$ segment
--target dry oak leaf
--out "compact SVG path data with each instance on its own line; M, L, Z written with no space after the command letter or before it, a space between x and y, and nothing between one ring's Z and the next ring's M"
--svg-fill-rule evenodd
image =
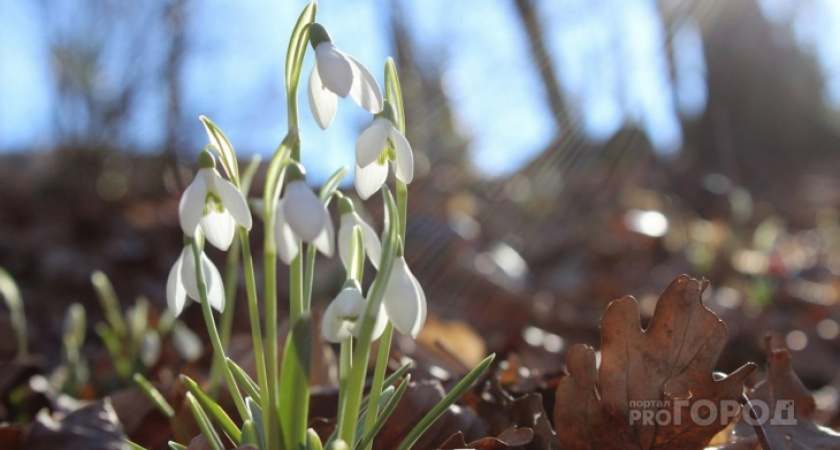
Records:
M767 370L766 379L760 382L747 394L755 409L755 417L759 420L753 420L753 424L747 423L742 415L735 425L734 441L720 449L748 448L761 450L762 446L755 432L756 423L766 438L766 442L773 450L798 449L840 449L840 434L814 423L812 416L816 408L815 400L791 367L790 355L782 340L777 336L769 334L765 340L765 347L767 359Z
M719 405L737 401L742 393L744 380L756 367L750 362L726 377L718 379L712 372L728 337L727 326L702 304L701 296L709 284L683 275L671 282L661 295L647 330L641 328L638 301L629 296L611 302L604 313L601 323L601 366L596 369L595 351L589 346L578 345L571 349L566 359L569 375L558 382L554 414L554 425L561 444L567 449L698 449L707 444L717 432L728 424L721 420L701 425L704 420L692 420L692 406L696 415L710 413L709 409L696 407L706 404Z

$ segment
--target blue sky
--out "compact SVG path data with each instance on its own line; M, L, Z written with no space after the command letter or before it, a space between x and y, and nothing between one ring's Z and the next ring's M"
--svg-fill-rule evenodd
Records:
M606 139L625 123L634 123L645 130L659 153L677 152L682 140L677 114L697 115L705 106L705 68L699 31L691 21L675 33L677 81L672 90L664 56L665 34L658 19L654 0L557 0L538 3L549 46L568 102L582 118L582 131L593 140ZM483 175L502 175L515 171L556 135L538 76L529 60L528 45L509 0L495 0L455 2L440 0L406 0L403 4L412 35L422 56L442 64L444 86L459 117L459 128L474 139L470 152L475 166ZM185 132L198 152L205 143L197 116L205 113L225 131L243 157L250 153L270 154L285 132L285 112L282 82L283 58L292 25L304 1L254 0L239 2L209 0L191 3L187 34L190 50L183 76L185 113L197 117ZM0 27L0 150L46 148L54 143L50 128L54 100L48 90L50 62L39 28L39 19L29 0L0 1L0 17L7 26ZM382 65L389 53L385 22L389 16L383 0L348 2L326 0L319 3L318 20L327 27L337 45L367 65L381 81ZM305 164L316 180L324 178L339 165L352 165L355 137L372 119L348 100L340 101L337 119L327 133L317 128L309 113L305 90L300 99ZM840 80L840 52L834 51L840 36L829 45L817 37L837 35L838 2L823 0L815 4L830 18L821 18L816 29L799 25L798 38L820 55L824 70ZM138 148L153 151L163 134L159 116L165 100L160 89L149 88L134 119L129 138ZM142 70L144 62L117 53L102 79L131 70ZM769 15L783 21L800 12L785 5L793 0L761 0ZM840 106L840 81L827 84L828 102ZM302 88L312 66L310 55L304 65ZM809 17L797 17L797 23L811 23ZM153 46L156 34L152 28L148 40Z

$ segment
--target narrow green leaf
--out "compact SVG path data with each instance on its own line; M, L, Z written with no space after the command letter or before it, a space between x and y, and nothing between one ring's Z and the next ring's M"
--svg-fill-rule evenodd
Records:
M213 422L217 423L232 440L238 445L241 440L241 432L225 411L212 399L206 394L202 390L192 379L185 375L180 375L182 383L197 401L205 413Z
M129 440L124 441L127 443L132 450L147 450L146 448Z
M259 403L261 398L258 385L253 380L242 368L229 358L226 358L227 363L234 378L240 388L244 389L246 393L258 403Z
M100 271L95 271L91 277L91 281L96 292L102 308L108 322L119 337L125 337L127 334L127 326L123 318L118 299L111 283L106 275Z
M211 424L209 419L192 393L188 392L186 398L191 411L202 433L205 437L208 444L213 450L224 450L224 446L219 435L217 433Z
M259 404L251 397L246 397L246 404L257 433L260 444L260 448L265 448L266 438L262 411Z
M397 450L407 450L411 448L425 431L465 392L486 372L496 355L492 354L481 362L469 373L413 428L400 444Z
M300 15L294 27L287 51L285 70L285 81L288 93L294 92L297 86L307 43L308 43L308 25L314 21L318 5L314 2L310 2L304 9Z
M386 61L385 72L385 99L391 104L398 121L395 125L401 133L405 133L405 116L403 100L401 88L395 64L393 58L389 57Z
M205 127L210 143L219 155L220 160L227 175L230 180L235 186L240 187L238 163L234 149L232 145L228 139L218 126L213 123L210 119L203 115L199 117Z
M385 402L380 414L377 417L371 429L364 436L357 447L363 449L367 447L382 428L387 420L395 410L399 402L403 396L410 382L410 374L402 382L394 393L392 386L385 390L392 390L391 395L386 396L385 391L383 391L382 398Z
M279 413L281 425L287 449L295 449L306 442L307 417L309 401L309 374L312 336L312 316L307 312L302 314L292 326L285 344L280 376L279 401Z
M273 224L275 206L283 184L284 167L289 163L292 150L300 146L299 136L296 131L290 131L281 143L269 163L267 170L264 188L263 203L264 212L263 217L267 229L270 229L269 225ZM272 243L274 234L272 230L270 233L266 233L266 237L271 239Z
M171 450L188 450L188 447L182 444L172 441L168 441L168 445Z
M251 184L256 173L262 161L262 157L257 154L252 158L241 177L240 184L240 191L247 197Z
M306 450L323 450L323 446L319 436L315 430L309 427L306 432Z
M17 359L22 360L28 356L28 338L27 327L22 299L17 285L11 275L4 269L0 266L0 294L5 300L6 304L10 311L10 316L18 347Z
M242 439L239 446L252 445L258 448L262 448L262 446L257 428L253 419L247 419L243 422L242 431Z
M157 388L147 379L141 373L136 373L132 376L135 382L141 390L166 417L170 419L174 418L175 414L174 408L169 404Z
M335 171L323 184L319 194L319 197L323 204L328 204L329 200L339 187L340 184L343 180L348 170L348 166L343 166Z

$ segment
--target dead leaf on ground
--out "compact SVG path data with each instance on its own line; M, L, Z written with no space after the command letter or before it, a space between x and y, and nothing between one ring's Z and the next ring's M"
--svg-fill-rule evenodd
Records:
M770 446L774 449L840 449L840 435L830 429L818 426L812 418L816 405L812 395L792 369L789 353L783 342L776 336L768 335L765 340L767 360L767 372L766 379L758 383L747 395L754 407L758 423ZM756 435L754 426L740 417L735 427L734 442L720 448L728 450L739 448L761 449L761 445Z
M652 448L702 448L716 433L728 424L716 420L703 427L690 417L691 407L701 400L720 405L725 401L737 401L741 396L744 380L756 367L750 362L726 377L716 380L712 373L728 337L728 331L724 323L702 304L701 295L709 284L683 275L672 281L660 297L647 330L641 328L638 301L628 296L610 303L601 321L601 364L596 374L596 358L593 348L578 345L567 354L568 377L560 379L556 393L554 423L560 443L567 449Z
M532 429L526 427L522 428L511 427L505 430L497 437L487 437L466 444L464 436L460 431L452 435L439 447L441 450L450 449L466 449L493 450L516 449L532 442L534 437L534 433Z
M81 408L62 418L55 418L45 413L39 415L33 424L25 443L21 446L21 450L52 450L56 449L71 450L123 450L129 448L122 427L108 397L101 401Z

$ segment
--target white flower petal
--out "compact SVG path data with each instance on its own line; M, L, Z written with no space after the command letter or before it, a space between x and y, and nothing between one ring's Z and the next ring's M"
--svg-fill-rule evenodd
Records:
M388 321L388 317L385 308L384 304L380 306L380 310L376 318L372 335L372 339L375 340L379 338L383 333L387 325ZM358 337L361 330L360 322L353 329L354 335Z
M308 95L310 105L310 109L316 122L322 130L326 130L334 119L336 113L338 100L336 94L326 88L321 79L316 65L315 64L309 78Z
M348 323L340 318L336 307L333 301L327 308L322 319L321 330L323 338L328 342L339 343L348 338L350 334Z
M223 283L221 276L218 270L208 257L202 252L201 259L204 273L205 283L207 287L207 297L211 307L212 307L221 313L224 309L225 305L225 297Z
M378 270L381 257L381 244L378 236L376 232L372 227L362 220L360 216L354 212L351 214L353 214L355 221L361 228L365 247L368 259L369 259L374 267Z
M221 200L222 204L236 222L238 224L248 230L252 229L252 217L245 198L241 192L230 182L222 178L216 173L215 187L216 192Z
M189 298L200 302L200 296L197 282L195 261L191 246L185 246L184 250L182 254L183 260L180 272L180 278Z
M226 251L231 245L234 235L236 225L233 217L226 211L223 212L213 211L203 217L199 222L208 242L221 250Z
M174 264L168 276L166 291L166 298L168 307L176 317L182 312L185 306L187 298L187 293L183 285L180 274L184 258L184 254L189 248L186 246Z
M365 167L360 167L357 163L355 175L355 186L358 194L363 200L367 199L380 189L387 179L388 171L387 165L381 165L377 161Z
M281 199L276 206L275 219L275 238L278 256L285 264L289 265L298 254L299 250L299 238L294 233L286 221L284 213L284 206L285 200Z
M328 257L332 257L334 253L334 248L335 234L333 224L328 214L325 218L323 228L321 232L311 243L323 254Z
M364 311L365 305L365 301L358 289L351 287L343 289L328 307L325 312L322 324L322 333L325 339L331 342L338 343L348 338L355 327Z
M396 154L395 169L395 174L397 178L407 184L412 181L414 172L414 166L413 153L409 143L405 137L397 129L393 128L390 134L391 139L394 144Z
M207 169L201 169L192 182L183 193L179 205L179 219L182 230L185 235L190 237L194 236L200 220L204 214L205 203L207 192L207 187L202 171Z
M383 302L388 316L396 329L415 338L425 322L426 311L425 296L421 288L406 264L404 258L397 258L395 262L384 296Z
M345 55L348 60L349 60L352 72L352 85L349 92L350 96L359 106L373 114L377 114L383 110L384 104L383 97L379 86L374 76L361 63L351 56Z
M346 270L349 268L352 239L352 230L355 225L355 221L351 214L347 213L348 214L342 214L340 218L340 224L338 234L338 250L340 258Z
M323 42L315 48L316 60L316 64L324 87L325 87L337 95L344 98L350 93L354 74L351 63L346 54L337 49L334 45L328 42Z
M323 205L315 194L302 180L290 182L286 189L283 215L294 233L306 242L313 242L323 230L324 222L329 219Z
M373 121L371 125L362 132L357 141L356 146L356 158L357 164L361 167L365 167L377 161L384 149L390 132L393 126L388 119L380 118Z

